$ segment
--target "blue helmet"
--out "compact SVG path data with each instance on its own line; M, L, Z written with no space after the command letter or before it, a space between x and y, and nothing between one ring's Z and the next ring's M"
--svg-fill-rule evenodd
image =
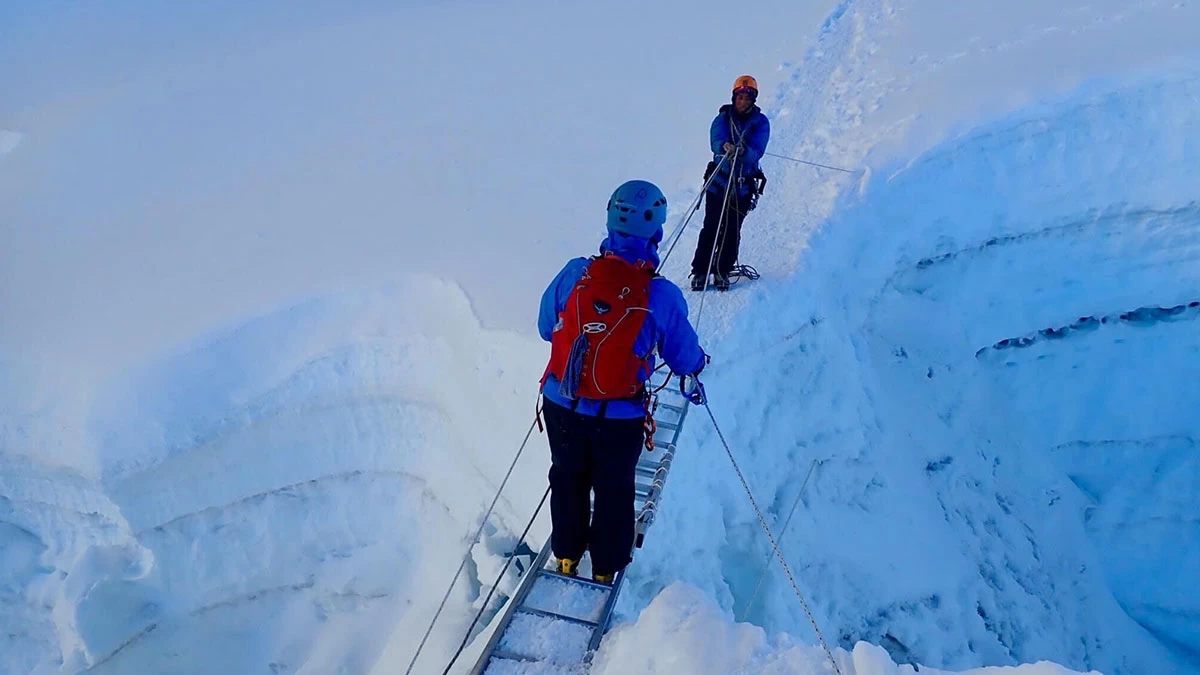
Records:
M651 239L659 232L666 221L667 201L660 189L652 183L642 180L631 180L618 187L611 196L607 208L607 227L610 232L617 232L645 239Z

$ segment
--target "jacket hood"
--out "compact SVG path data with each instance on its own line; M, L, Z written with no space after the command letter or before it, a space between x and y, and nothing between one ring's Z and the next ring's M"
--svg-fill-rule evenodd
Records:
M741 119L747 119L762 111L756 104L752 104L749 110L744 114L737 113L734 105L731 103L729 104L725 104L720 107L719 112L723 114L728 114Z
M661 227L651 239L646 239L618 232L610 231L607 237L600 243L600 254L613 253L633 264L640 262L649 262L656 270L660 262L658 251L658 244L662 241L663 231Z

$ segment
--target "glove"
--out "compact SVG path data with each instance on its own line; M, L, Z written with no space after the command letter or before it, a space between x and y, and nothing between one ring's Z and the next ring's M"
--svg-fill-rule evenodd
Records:
M726 155L733 157L740 155L743 151L743 147L739 144L734 144L730 142L725 142L723 145L723 149Z
M699 406L706 405L707 401L706 393L702 383L695 375L690 376L691 382L691 386L685 388L684 381L681 380L681 390L686 398L693 404Z

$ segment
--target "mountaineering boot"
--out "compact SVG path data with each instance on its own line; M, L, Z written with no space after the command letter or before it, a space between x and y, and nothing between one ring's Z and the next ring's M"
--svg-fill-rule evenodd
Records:
M563 575L572 576L577 576L577 568L580 561L576 559L565 558L557 559L556 571Z
M727 276L720 273L714 273L713 278L713 286L719 291L728 291L730 288L730 282Z
M706 276L702 275L693 275L691 279L691 283L690 287L692 291L703 291L705 287Z
M607 584L611 585L615 577L615 574L599 574L593 573L593 580L599 583Z

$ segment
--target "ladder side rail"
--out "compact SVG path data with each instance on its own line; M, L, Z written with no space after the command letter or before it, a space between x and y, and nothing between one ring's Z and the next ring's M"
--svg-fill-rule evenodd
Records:
M689 400L681 394L663 388L680 401L663 406L675 419L663 425L672 433L653 476L651 489L636 520L638 529L635 547L640 547L646 530L652 522L658 499L662 492L689 407ZM551 542L547 540L519 586L517 591L509 600L499 623L470 675L480 675L485 671L513 618L524 605L525 600L538 576L540 576L550 553ZM610 588L599 618L588 643L585 661L589 663L591 658L609 627L627 570L621 569ZM664 379L669 380L672 374L668 373ZM505 654L509 658L518 656Z
M538 555L527 570L515 594L509 600L500 621L471 672L471 675L481 675L486 669L491 659L493 653L508 628L517 609L522 606L540 571L544 566L551 550L551 540L548 538Z
M674 458L674 454L690 407L690 401L685 397L672 391L672 394L681 399L680 405L672 405L670 409L678 411L678 418L674 425L670 439L663 450L663 455L659 462L659 466L652 479L649 492L643 501L635 522L635 547L640 548L644 542L645 535L653 522L657 511L658 502L665 486L666 478Z
M593 631L586 650L585 663L590 662L591 658L609 627L622 584L624 580L627 567L618 572L601 612L597 625Z
M658 501L663 491L667 471L663 470L653 481L649 491L635 520L635 546L639 549L644 541L645 535L653 521L658 507Z

